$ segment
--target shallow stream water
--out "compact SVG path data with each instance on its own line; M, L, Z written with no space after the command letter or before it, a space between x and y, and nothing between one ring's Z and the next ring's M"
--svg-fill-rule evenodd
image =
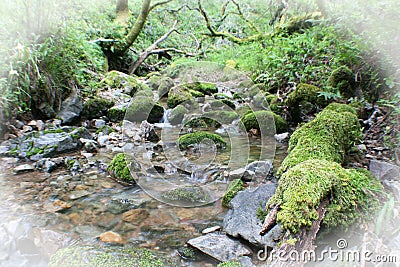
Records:
M12 158L3 158L0 162L1 173L0 216L0 266L47 266L50 257L58 248L73 244L88 245L101 243L98 238L101 233L112 231L120 234L126 244L132 244L138 247L151 249L178 259L177 249L184 246L187 240L200 235L205 228L218 225L222 227L222 221L227 210L221 206L220 200L206 206L190 208L176 207L160 202L150 197L138 186L125 187L115 182L98 166L100 161L107 163L112 159L112 154L99 152L97 156L91 159L94 167L87 169L83 173L73 174L65 170L56 171L50 174L35 171L22 174L13 174L12 169L19 164ZM214 260L201 256L197 261L192 262L181 259L182 266L202 266L206 264L217 265ZM252 138L250 149L250 161L259 160L260 142ZM284 145L277 144L274 163L275 169L285 156L286 149ZM123 219L123 213L136 208L137 212L132 220L128 218ZM221 154L222 159L228 155Z

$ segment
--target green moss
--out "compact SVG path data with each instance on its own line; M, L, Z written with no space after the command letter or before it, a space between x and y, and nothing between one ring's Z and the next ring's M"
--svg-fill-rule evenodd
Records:
M178 188L161 193L161 197L167 200L188 202L192 203L201 202L207 202L209 199L209 195L205 193L203 189L199 187L181 187L183 188Z
M218 148L222 148L226 146L226 142L222 139L222 137L216 134L209 133L207 132L202 132L200 131L198 132L186 134L178 138L178 143L181 148L186 148L190 145L199 143L206 139L208 139L214 142Z
M252 98L256 95L261 91L265 91L262 89L266 89L265 88L263 84L254 84L256 85L252 85L249 89L249 96Z
M210 118L206 116L202 116L198 117L194 117L187 120L184 125L185 127L198 128L209 128L213 127L215 128L220 126L221 125L217 120Z
M203 93L204 94L209 95L213 94L218 93L218 89L216 85L214 83L202 82L195 82L191 84L187 84L188 87L189 85L189 89L195 90Z
M231 200L235 197L238 192L245 189L244 184L244 182L240 179L235 179L231 181L228 187L228 188L227 192L223 195L222 200L222 205L225 207L229 207L229 204Z
M42 133L45 134L60 133L64 133L64 132L63 130L58 128L59 129L48 129L43 131Z
M167 103L168 107L173 108L182 103L186 102L190 102L191 103L195 101L190 93L188 88L183 85L179 85L172 88L170 90L168 94L168 98Z
M157 90L159 86L160 82L163 77L160 73L156 72L152 72L154 73L149 73L147 83L153 90Z
M128 183L135 184L135 181L131 175L129 168L127 164L126 157L124 153L119 153L114 157L110 163L107 168L107 170L111 175L120 180Z
M239 115L235 112L231 111L219 110L214 110L216 111L212 111L204 113L204 116L213 119L221 124L229 124L233 122L234 120L238 119Z
M226 108L226 106L230 107L226 109L231 109L235 110L236 106L235 105L231 100L227 99L221 99L219 100L211 101L210 104L211 108L215 109L216 108Z
M315 119L297 129L292 135L289 142L288 155L282 163L280 168L277 173L279 176L289 168L309 159L322 159L342 163L345 153L355 142L359 140L361 136L361 132L355 110L349 106L342 104L332 103L315 117Z
M101 84L105 85L110 88L113 89L123 89L125 93L131 96L133 96L135 93L143 88L143 84L137 81L135 77L127 75L127 74L113 70L113 71L108 72L105 76L105 77L101 82Z
M188 109L186 109L183 105L179 105L177 106L171 110L170 114L168 115L168 119L171 124L174 125L182 123L182 121L184 117L184 115L188 113Z
M203 97L206 95L203 93L195 90L189 89L190 94L194 97Z
M141 90L137 92L136 93L134 96L134 97L145 96L143 97L153 98L154 96L153 92L149 89L147 90Z
M242 99L246 98L246 94L238 92L235 92L233 95L233 99Z
M333 71L328 80L328 84L329 86L338 90L342 96L349 98L354 96L355 83L354 76L351 70L346 66L341 66Z
M77 246L71 246L59 250L51 256L49 265L50 267L67 266L77 266L84 267L97 266L106 267L123 266L154 267L175 266L176 263L173 263L169 260L146 249L140 249L129 246L120 247L116 246L111 247Z
M67 169L69 170L73 167L75 163L75 159L70 159L68 160L67 161Z
M84 107L82 112L82 116L85 118L90 119L98 118L107 114L108 109L109 109L114 105L113 101L101 98L95 97L96 98L89 99L84 103Z
M107 117L108 117L111 122L118 122L123 120L125 116L126 110L126 108L113 108L109 109Z
M365 173L352 170L346 170L338 163L321 159L311 159L298 164L282 174L279 181L277 190L273 197L268 201L267 206L281 205L277 215L277 222L281 223L284 229L289 229L292 233L296 233L303 227L307 228L311 226L312 222L318 219L317 209L323 199L330 199L331 202L327 208L327 212L323 223L329 227L340 226L347 226L355 222L356 218L369 217L377 205L378 201L373 193L383 189L378 181Z
M139 122L146 120L150 123L154 123L158 122L162 119L164 112L164 108L158 104L151 98L141 96L139 97L135 97L126 112L126 116L127 120Z
M288 127L286 122L283 118L276 114L270 111L264 110L254 112L250 110L250 111L246 113L242 116L241 120L247 131L251 129L256 129L264 131L265 130L266 132L260 134L265 134L272 133L274 126L276 133L282 133L287 131Z
M240 267L242 266L240 262L238 261L228 261L220 263L216 266L219 267Z
M217 93L213 94L213 97L216 99L230 99L230 97L225 94L221 93Z
M100 127L100 128L96 130L96 134L98 134L102 132L103 133L108 135L109 134L113 132L115 132L115 130L109 126L108 125L104 125Z
M323 97L319 96L319 92L323 91L322 90L316 86L302 83L297 86L295 90L290 93L289 94L286 100L286 104L290 107L294 108L298 106L300 103L304 101L316 104L322 107L326 105L327 103Z

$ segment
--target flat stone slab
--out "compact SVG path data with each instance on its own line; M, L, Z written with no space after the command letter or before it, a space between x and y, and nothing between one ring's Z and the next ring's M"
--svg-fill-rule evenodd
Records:
M237 240L232 239L228 237L224 234L213 233L209 233L209 234L192 239L187 242L190 245L213 258L218 260L222 262L237 259L242 256L251 255L251 251Z
M400 181L400 167L386 162L375 160L371 160L370 163L369 168L370 170L377 178L378 179L382 181L387 180L396 180Z
M257 211L260 207L264 208L267 201L274 193L276 189L276 185L271 183L272 184L264 184L254 188L249 188L240 192L231 200L230 205L231 208L225 216L223 224L223 230L228 234L234 237L242 238L259 247L269 246L272 247L275 245L275 240L282 234L282 229L280 225L278 225L273 228L264 236L259 235L263 223L257 216Z

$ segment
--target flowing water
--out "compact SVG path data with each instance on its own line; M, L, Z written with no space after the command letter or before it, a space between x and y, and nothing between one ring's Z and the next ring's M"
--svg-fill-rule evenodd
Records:
M78 243L83 244L100 244L98 236L107 231L112 231L120 234L125 242L143 248L153 249L170 256L178 258L177 249L183 246L187 240L200 235L201 231L205 228L221 224L227 210L221 206L220 201L205 206L190 208L175 207L160 202L150 197L138 186L125 187L113 181L103 169L99 161L110 162L112 155L105 153L100 153L95 158L91 159L91 168L85 169L84 173L72 175L70 171L62 170L49 174L37 172L31 172L17 175L12 173L12 169L17 164L13 158L2 158L0 165L1 169L0 220L0 266L46 266L50 256L60 247ZM250 144L250 161L259 160L261 144L257 139L251 139ZM182 266L202 266L206 263L216 264L212 259L203 258L196 262L182 261ZM285 145L278 145L274 165L279 165L285 155L286 149ZM138 212L133 218L125 218L122 214L135 208ZM227 160L230 155L223 153L219 156L221 161ZM196 180L200 177L191 177Z

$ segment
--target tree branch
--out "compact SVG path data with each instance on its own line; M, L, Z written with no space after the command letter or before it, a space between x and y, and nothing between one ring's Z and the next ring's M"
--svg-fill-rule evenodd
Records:
M277 214L280 205L276 205L268 214L265 219L261 230L260 230L259 234L263 236L264 235L276 224Z
M144 61L149 55L163 52L160 50L155 50L158 45L159 44L168 38L170 34L174 33L172 32L177 32L176 25L177 25L177 21L175 21L172 28L166 33L158 39L141 53L139 57L132 66L129 71L130 74L134 73L137 69ZM156 51L158 52L153 52Z
M174 1L172 0L167 0L159 2L158 2L153 5L150 7L150 11L151 11L157 7L168 3Z

